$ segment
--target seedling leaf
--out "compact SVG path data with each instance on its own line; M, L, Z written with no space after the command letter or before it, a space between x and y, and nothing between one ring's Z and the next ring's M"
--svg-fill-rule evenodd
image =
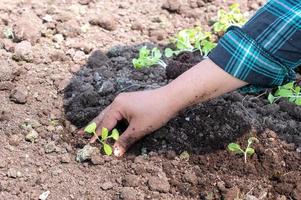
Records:
M240 145L235 143L230 143L229 145L228 143L228 148L231 152L238 153L243 153L243 151L241 149Z
M174 52L172 49L168 48L167 47L164 51L165 57L169 58L173 56Z
M275 95L285 97L289 97L293 95L293 92L289 89L282 89L278 90L275 94Z
M202 43L201 43L203 47L202 50L205 56L207 56L210 51L216 47L216 43L210 42L212 41L204 40L203 39Z
M243 25L246 21L246 19L239 9L239 4L235 3L236 4L232 4L227 11L225 10L219 10L218 13L218 18L216 22L214 23L213 27L213 31L218 34L224 33L228 28L229 26L234 25L239 26Z
M255 137L250 137L248 140L248 145L251 145L253 143L258 141L259 140Z
M180 159L183 160L189 160L190 156L190 155L187 151L183 151L179 156Z
M160 59L162 55L159 49L157 48L153 48L152 51L152 55L154 60L159 59Z
M118 140L119 136L119 133L117 129L113 129L111 136L114 140Z
M247 158L248 154L250 156L254 154L255 152L255 151L251 146L253 142L258 142L258 139L254 137L250 137L248 140L248 144L245 150L242 150L240 146L241 145L239 145L235 143L231 143L228 145L228 149L233 152L236 153L243 154L244 156L244 162L247 163Z
M272 103L279 99L283 97L288 99L288 101L296 104L297 105L301 105L301 95L300 90L301 92L301 87L299 86L294 82L290 82L282 86L278 86L278 90L273 94L275 95L269 94L268 99L270 103Z
M164 67L166 67L166 65L161 59L162 55L159 49L157 48L156 47L151 50L147 49L146 45L139 50L139 56L138 58L134 58L132 61L133 66L137 69L142 69L140 68L149 67L158 64Z
M296 82L292 81L294 82L290 82L282 86L280 86L281 88L286 89L292 89L294 87L294 83Z
M297 106L298 105L301 106L301 97L300 97L298 98L297 98L295 102Z
M105 139L109 136L108 135L109 132L107 128L103 127L102 130L102 135L101 133L102 140L107 140Z
M85 127L84 132L91 134L95 133L95 131L97 127L96 123L94 122L91 123L87 126Z
M185 29L181 30L172 40L176 48L176 50L172 50L169 48L165 49L165 55L166 57L170 57L175 54L178 55L179 53L187 51L188 52L193 52L199 50L201 54L206 56L216 45L213 41L211 32L205 32L199 27L194 27L196 28Z
M271 93L269 93L268 98L269 103L272 104L274 102L275 98Z
M255 152L255 150L253 148L249 147L246 149L246 153L250 156L254 154Z
M105 154L110 156L111 154L112 156L112 147L109 145L105 143L103 143L103 146Z

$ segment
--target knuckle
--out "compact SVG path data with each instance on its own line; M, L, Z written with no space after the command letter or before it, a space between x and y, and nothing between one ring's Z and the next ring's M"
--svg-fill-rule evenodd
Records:
M117 95L113 102L115 105L119 105L123 104L123 103L125 100L127 95L125 94L127 93L121 93Z

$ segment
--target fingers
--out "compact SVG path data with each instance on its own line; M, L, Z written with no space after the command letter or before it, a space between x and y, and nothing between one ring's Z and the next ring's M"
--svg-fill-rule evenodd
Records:
M109 131L113 129L116 126L117 122L123 118L122 114L116 110L111 108L112 109L107 110L103 116L97 127L96 132L96 134L97 136L93 136L90 141L90 143L94 143L97 139L98 138L96 137L101 135L102 131L103 128L107 128Z
M135 127L130 125L126 130L119 138L115 143L114 146L114 154L116 157L120 157L124 155L124 154L128 149L131 146L140 139L147 134L146 133L145 131L136 131Z

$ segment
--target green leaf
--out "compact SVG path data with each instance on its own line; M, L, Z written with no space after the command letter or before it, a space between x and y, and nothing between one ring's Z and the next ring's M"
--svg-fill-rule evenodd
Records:
M110 156L111 154L112 156L112 147L109 145L105 143L103 143L103 147L105 154Z
M156 59L160 59L162 55L159 49L155 47L155 48L152 49L152 55L153 59L158 60Z
M212 49L216 47L216 44L212 42L207 40L203 40L201 44L203 45L203 46L202 50L205 56L207 56L209 52L211 52Z
M275 97L270 93L269 92L268 99L268 100L270 104L274 103Z
M138 59L134 58L132 61L133 66L137 69L140 69L141 67L140 63Z
M164 52L165 56L165 57L169 58L173 56L174 52L171 48L166 48Z
M300 95L299 92L300 94L301 88L300 86L296 86L298 87L295 87L295 93L298 95Z
M299 106L301 106L301 97L299 97L295 100L295 104Z
M228 143L228 148L231 152L238 153L243 153L243 151L241 149L240 145L235 143L230 143L229 145Z
M259 140L255 137L250 137L248 140L248 144L251 145L253 143L258 141Z
M294 82L290 82L282 86L280 86L280 88L287 89L293 89L294 85L295 82L293 81Z
M159 49L157 48L156 47L151 50L147 49L146 45L139 50L139 57L132 60L133 65L136 69L140 69L144 67L149 67L156 64L159 64L161 60L159 59L163 56L162 55Z
M285 97L289 97L293 95L293 92L291 90L287 89L280 89L276 91L275 95L278 96Z
M144 58L148 56L149 56L150 53L150 49L149 51L145 45L144 47L142 47L139 51L139 56L140 58Z
M216 33L218 33L222 31L223 32L227 31L226 30L226 25L220 22L216 22L213 26L215 34Z
M113 129L111 136L114 140L118 140L119 136L119 133L117 129Z
M190 155L187 151L183 151L179 156L180 159L183 160L189 160Z
M3 34L5 38L10 39L14 39L14 33L12 29L13 28L7 27L6 26L3 30Z
M92 123L91 123L87 126L85 127L84 132L91 134L96 132L95 131L97 127L96 123L94 122Z
M255 152L255 150L253 148L249 147L246 149L246 153L250 156L254 154Z
M102 129L102 133L101 134L102 140L106 140L108 136L109 131L108 130L107 128L103 127Z
M194 46L195 48L196 49L197 49L202 53L201 41L197 41Z

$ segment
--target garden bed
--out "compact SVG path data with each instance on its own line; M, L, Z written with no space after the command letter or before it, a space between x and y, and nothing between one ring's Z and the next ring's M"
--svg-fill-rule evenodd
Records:
M40 2L36 1L18 3L4 0L0 2L0 28L5 28L5 35L0 34L0 99L1 103L0 110L0 199L36 199L44 192L50 191L48 200L73 199L129 200L160 199L164 200L227 199L292 199L297 200L301 198L301 107L282 99L273 104L268 103L268 91L254 95L235 91L204 103L190 107L182 111L163 127L135 144L124 157L119 159L101 154L92 157L91 161L81 163L75 162L76 152L88 143L88 137L83 137L77 134L77 129L83 127L114 99L117 93L153 89L167 84L174 78L203 59L198 52L180 54L171 58L162 58L169 66L165 69L159 66L138 70L133 67L132 60L143 46L164 48L169 38L175 32L199 24L207 31L219 8L229 5L222 0L206 1L133 1L93 1L85 0ZM233 141L245 148L250 135L260 140L254 144L255 154L247 158L246 164L242 155L235 155L227 150L227 145ZM249 0L240 2L243 13L253 13L264 1ZM126 128L126 122L118 125L120 132ZM104 17L106 12L111 17ZM99 148L99 144L93 145Z

